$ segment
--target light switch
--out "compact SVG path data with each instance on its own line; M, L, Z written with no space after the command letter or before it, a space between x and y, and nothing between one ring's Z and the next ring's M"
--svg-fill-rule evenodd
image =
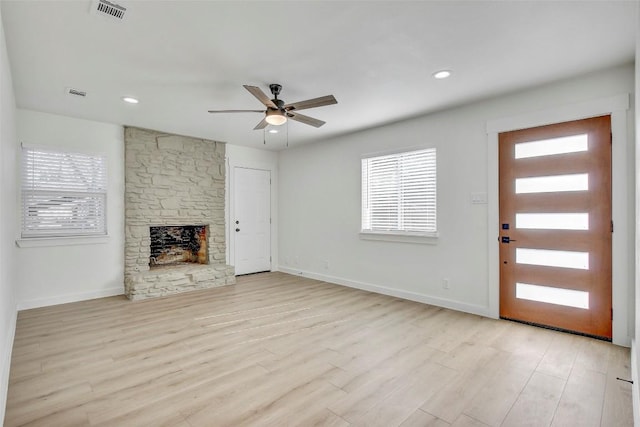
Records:
M471 193L471 203L474 204L487 204L487 193L483 192L479 192L477 193Z

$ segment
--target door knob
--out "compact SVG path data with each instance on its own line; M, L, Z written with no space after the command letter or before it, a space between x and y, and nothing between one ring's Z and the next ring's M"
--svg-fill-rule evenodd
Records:
M238 232L241 230L238 228L236 228L235 231Z

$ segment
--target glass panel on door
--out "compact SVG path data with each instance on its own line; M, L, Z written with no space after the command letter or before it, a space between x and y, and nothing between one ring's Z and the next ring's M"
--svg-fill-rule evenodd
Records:
M589 190L588 179L588 173L581 174L572 174L552 176L548 176L521 178L515 180L515 189L516 194L531 193L565 192L570 191L585 191Z
M589 252L566 251L554 250L538 249L516 248L516 262L519 264L526 264L543 266L582 269L589 270Z
M515 159L527 158L578 152L583 152L588 150L588 134L581 134L571 136L526 142L515 144Z
M541 286L517 282L516 285L516 298L548 303L585 309L589 309L589 292L546 286Z
M568 230L589 230L589 213L516 213L516 228L523 229L545 229Z

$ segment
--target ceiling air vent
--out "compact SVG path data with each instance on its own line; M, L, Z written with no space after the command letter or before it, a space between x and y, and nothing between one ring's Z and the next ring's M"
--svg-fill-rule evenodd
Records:
M100 16L108 17L120 20L124 19L126 8L115 3L110 2L106 0L97 0L92 2L92 12Z
M72 88L68 87L70 88L66 88L66 92L67 94L81 97L86 97L87 94L86 91L84 91Z

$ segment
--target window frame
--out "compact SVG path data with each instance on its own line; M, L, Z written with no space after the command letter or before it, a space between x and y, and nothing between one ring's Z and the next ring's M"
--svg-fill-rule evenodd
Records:
M42 146L21 144L20 161L20 236L16 241L18 247L30 247L107 243L108 238L108 195L109 191L108 166L108 158L107 153L55 146ZM27 195L42 194L48 193L55 197L86 195L90 198L101 198L97 204L100 208L96 218L101 220L103 226L97 230L68 229L61 232L40 232L36 229L29 229L25 223L25 218L30 207L25 199ZM38 188L33 182L26 179L27 154L34 151L38 151L55 153L98 158L101 168L99 173L91 176L102 182L95 188L87 188L76 190L68 189ZM77 204L79 198L75 198L72 203Z
M361 202L360 211L360 230L359 235L360 239L365 240L399 242L429 244L436 244L438 240L439 236L437 225L437 205L437 174L438 164L437 147L431 146L418 146L365 154L361 155L360 170L360 198ZM435 224L435 230L431 231L414 231L392 230L378 230L364 229L364 202L365 196L363 162L365 160L381 157L405 154L425 150L433 150L435 158L435 170L433 178L435 182L435 212L436 217Z

